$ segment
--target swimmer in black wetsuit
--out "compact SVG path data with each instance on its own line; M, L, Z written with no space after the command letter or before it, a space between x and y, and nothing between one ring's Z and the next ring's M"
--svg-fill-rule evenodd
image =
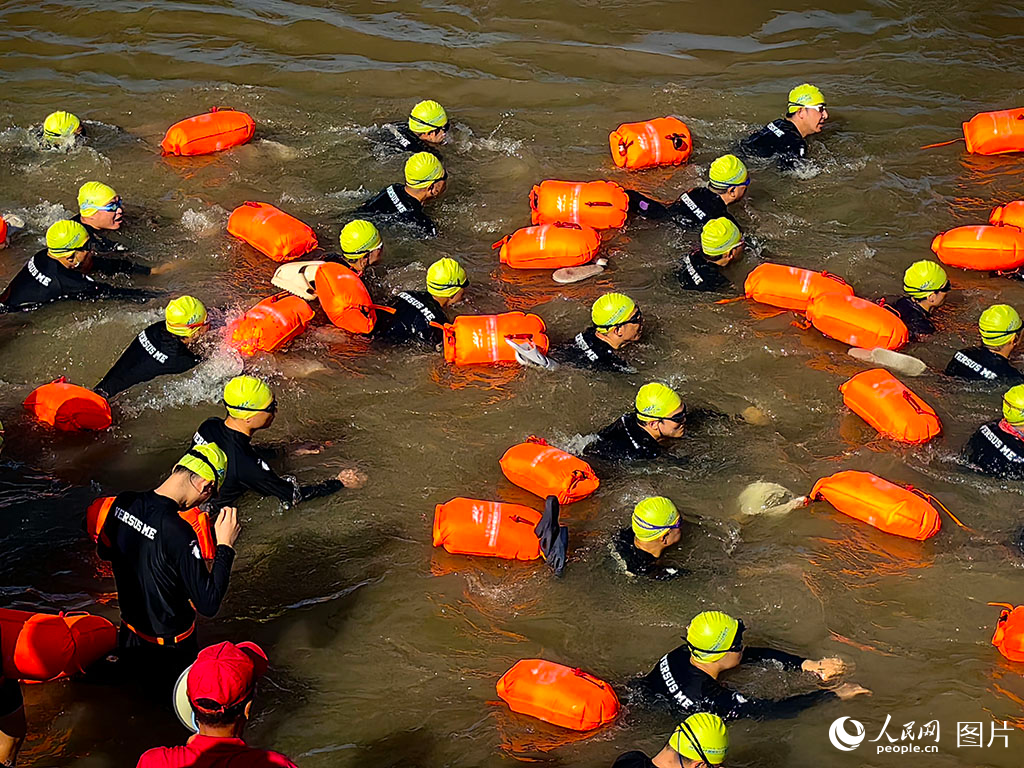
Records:
M170 301L165 310L165 320L148 326L137 335L96 387L94 391L108 399L138 384L149 381L159 376L186 372L199 364L201 359L191 348L209 329L206 307L199 300L189 296L183 296Z
M683 289L712 292L723 290L731 286L730 281L720 271L741 256L744 248L743 237L734 222L726 218L718 218L705 223L701 233L701 245L683 258L675 274Z
M1020 316L1014 308L1004 303L989 307L980 315L979 329L983 345L960 350L952 357L945 370L945 374L970 380L997 381L1013 384L1024 382L1024 374L1010 363L1009 359L1018 342L1022 324Z
M392 184L383 190L373 198L356 209L356 213L366 213L392 217L397 221L413 225L429 238L437 235L436 226L423 210L423 203L437 198L446 190L447 175L439 159L428 152L419 152L408 159L405 165L405 184Z
M47 116L41 128L37 129L37 135L47 149L62 149L67 150L74 147L76 143L82 140L83 131L80 119L74 114L64 111L56 111Z
M575 336L573 340L559 346L550 355L556 362L590 370L626 373L636 373L635 369L615 353L621 348L637 340L642 333L643 317L639 307L628 296L618 293L608 293L598 298L592 306L591 317L593 325Z
M923 260L914 263L905 272L903 284L904 296L894 300L883 299L879 303L897 314L907 327L912 341L918 341L937 331L930 316L933 311L944 303L951 289L951 285L943 268L935 262Z
M384 137L388 144L403 153L427 152L441 158L437 147L445 141L450 127L450 122L444 107L436 101L426 100L417 103L410 112L407 127L397 122L383 125Z
M678 543L681 538L681 517L674 503L666 497L648 497L635 506L631 519L631 527L618 530L612 540L613 549L629 574L636 576L643 576L657 580L670 580L685 572L680 569L663 565L659 560L664 551Z
M685 430L686 408L678 394L664 384L650 383L640 387L635 400L635 410L624 415L598 433L597 439L587 445L583 452L584 456L590 456L607 460L623 462L649 460L660 457L663 453L662 443L681 438Z
M124 212L121 198L113 188L101 182L87 182L80 187L78 194L79 213L71 219L83 224L89 233L89 248L94 254L128 250L123 244L108 239L101 233L121 230ZM139 274L150 274L149 267L137 267Z
M336 260L342 262L360 277L370 267L380 262L383 249L383 242L378 230L374 224L365 220L357 219L347 223L343 228L339 237L342 259L333 259L329 254L327 260Z
M727 720L748 717L759 718L775 718L792 716L820 702L835 699L845 700L871 692L854 683L844 683L833 690L822 690L800 694L779 700L749 698L719 683L719 675L746 662L776 664L786 670L809 672L825 682L843 673L846 667L839 658L825 658L815 661L770 648L745 648L743 641L744 623L718 611L706 611L697 615L688 626L685 643L664 656L647 675L637 681L640 687L684 713L711 712Z
M711 713L699 712L688 717L678 725L664 748L652 758L639 751L634 751L623 754L614 762L612 768L708 768L723 764L729 745L728 731L721 718Z
M684 228L699 228L712 219L724 217L734 221L726 207L743 198L750 183L747 168L739 158L731 154L717 158L709 167L709 183L707 187L696 187L681 195L677 201L668 205L647 197L633 190L625 190L629 201L629 213L656 220L670 218Z
M1024 480L1024 385L1017 385L1007 391L1002 402L1003 419L991 421L979 427L964 447L963 457L975 469L984 474L1011 480Z
M807 149L805 137L820 132L828 116L824 97L818 88L809 84L801 84L790 91L786 117L775 120L740 142L740 151L747 156L766 158L776 157L781 167L788 169L794 167L797 161L805 157Z
M378 316L378 323L373 332L374 337L390 343L406 343L415 342L439 348L443 343L443 331L439 326L447 322L445 308L456 304L463 298L468 281L465 269L452 258L443 258L431 265L427 271L426 282L427 291L404 291L397 294L389 305L393 313L380 312Z

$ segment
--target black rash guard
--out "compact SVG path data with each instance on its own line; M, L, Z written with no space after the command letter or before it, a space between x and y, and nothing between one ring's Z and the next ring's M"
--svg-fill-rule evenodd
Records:
M628 412L599 432L596 440L587 445L582 455L618 462L642 461L655 459L663 455L663 450L656 440L640 425L634 412Z
M89 250L95 253L127 252L127 247L121 243L111 240L104 235L103 231L84 222L80 213L71 218L84 226L88 233L90 238L88 242ZM143 265L136 265L127 260L115 259L113 261L121 264L130 265L131 269L120 268L116 271L128 274L150 274L150 268ZM112 274L107 271L103 274Z
M0 296L0 311L34 309L43 304L65 299L80 300L111 298L123 298L141 303L158 295L150 291L130 288L121 288L97 282L87 275L67 267L48 256L46 250L42 250L29 259Z
M708 221L715 218L725 217L735 222L721 196L707 187L697 187L681 195L677 201L667 205L633 190L626 190L629 203L628 212L648 219L657 220L669 218L685 229L700 228Z
M972 380L995 381L1007 382L1013 384L1024 382L1024 374L1013 366L1006 358L990 349L983 346L962 349L956 353L945 368L946 375Z
M443 331L430 323L445 324L447 320L444 310L432 295L427 292L411 291L398 293L389 305L395 313L378 312L378 323L373 332L374 337L392 343L417 342L434 346L443 344Z
M984 474L1012 480L1024 480L1024 438L1001 420L994 420L983 425L976 431L965 446L963 454L964 458Z
M572 341L564 343L551 352L550 357L560 363L589 370L625 373L636 373L636 369L624 361L607 342L597 337L596 327L592 326L574 337Z
M903 296L894 300L882 299L878 303L897 314L908 328L910 339L914 341L935 333L936 329L925 309L913 299L907 296Z
M355 213L379 214L385 216L392 216L398 221L410 224L421 230L425 236L432 237L437 236L437 229L432 220L426 215L420 202L406 192L403 184L394 184L387 187L370 200L356 209Z
M251 444L251 437L227 427L223 419L213 417L202 423L193 437L194 446L214 442L225 452L228 462L224 480L215 500L210 503L216 508L232 505L247 490L253 490L264 496L274 496L288 506L296 505L303 501L332 494L344 487L340 480L333 478L314 485L300 486L294 478L278 476L255 451Z
M807 148L806 142L793 122L785 118L780 118L768 124L741 141L739 146L742 153L748 156L767 158L777 157L780 165L784 168L792 168L798 160L805 157Z
M211 569L207 570L193 528L179 516L177 504L168 498L150 491L123 493L117 496L103 525L98 544L99 557L111 562L122 620L142 634L165 639L183 634L195 623L196 613L210 618L216 614L227 591L234 550L226 545L217 545Z
M135 385L149 381L159 376L186 372L200 363L201 359L190 350L182 338L168 331L164 322L157 322L140 332L124 351L94 390L98 393L109 398Z
M709 261L699 247L683 257L676 272L676 277L683 288L689 290L716 292L731 287L731 282L721 273L721 267Z
M19 710L23 705L22 693L18 681L13 679L4 677L2 669L2 665L0 665L0 718L6 717L11 714Z
M661 581L671 580L684 573L684 570L666 566L658 562L657 558L636 546L634 532L630 527L618 530L612 540L612 548L621 560L627 573L636 576L643 576Z
M657 768L651 758L643 752L637 751L630 751L619 756L613 764L612 768Z
M380 137L386 145L401 153L411 153L428 152L441 160L441 156L435 145L425 141L407 127L396 122L383 124Z
M748 717L760 719L791 717L820 702L838 698L832 691L820 690L796 695L780 700L749 698L723 685L706 673L690 663L690 648L684 644L665 655L649 673L638 681L642 688L655 695L666 698L681 712L687 716L700 712L709 712L727 720ZM773 649L748 647L743 650L743 663L774 663L789 671L799 671L804 660L795 655Z

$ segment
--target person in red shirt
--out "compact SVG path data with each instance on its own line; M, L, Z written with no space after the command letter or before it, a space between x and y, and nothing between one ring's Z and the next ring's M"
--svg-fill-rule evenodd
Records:
M188 671L185 684L193 721L198 730L184 746L152 748L143 754L137 764L137 768L297 768L288 758L276 752L249 747L241 737L250 715L257 681L262 677L268 666L267 656L258 645L250 642L239 643L223 642L202 650Z

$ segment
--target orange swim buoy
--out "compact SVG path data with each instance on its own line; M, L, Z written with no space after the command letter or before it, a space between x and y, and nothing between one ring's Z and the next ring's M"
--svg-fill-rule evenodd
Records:
M540 659L521 659L496 682L497 695L506 702L512 711L539 719L552 724L578 731L590 731L614 721L620 710L619 700L609 684L579 669Z
M810 301L818 295L825 293L836 293L854 296L854 289L841 278L824 271L820 272L773 263L765 263L757 266L749 274L744 284L744 290L746 298L768 305L801 312L805 312Z
M457 497L444 504L436 504L433 525L433 546L443 546L446 551L455 554L487 556L513 560L533 560L541 558L542 554L539 540L534 530L541 519L541 513L522 505Z
M1024 606L1013 607L1012 605L1001 603L988 603L1003 608L998 619L995 631L991 642L1003 656L1012 661L1019 662L1024 661Z
M311 228L298 219L267 203L248 201L233 211L228 220L227 229L230 234L242 240L277 262L286 262L294 260L317 248L318 242L315 234Z
M1014 227L1020 230L1024 231L1024 200L1017 200L1006 204L994 207L990 214L989 223L995 226L1005 226Z
M978 113L968 122L963 123L963 130L967 151L974 154L991 155L1024 151L1024 108Z
M635 170L653 167L678 165L687 161L692 151L692 137L688 127L680 118L669 116L636 123L624 123L609 134L610 149L613 160L618 167Z
M936 534L941 529L941 520L938 512L918 491L892 483L870 473L857 471L843 471L817 481L813 487L809 496L812 501L824 499L841 512L887 533L917 540L924 540Z
M36 682L44 682L84 672L86 668L111 652L117 644L117 628L103 617L82 612L54 614L33 613L0 607L0 633L3 676L13 679Z
M228 342L243 354L251 356L259 352L274 352L286 345L303 332L316 314L311 306L302 299L286 292L281 292L263 300L250 309L240 318L230 323L227 327Z
M599 233L592 228L570 223L556 223L524 227L493 244L492 249L500 248L499 256L500 262L516 269L556 269L586 264L592 260L599 250L601 239Z
M372 300L363 282L355 272L341 264L329 262L318 267L314 280L317 297L329 318L334 325L352 333L369 334L374 328L376 321L376 314Z
M573 223L600 230L619 228L625 224L629 204L627 195L620 185L607 181L575 182L547 180L532 188L530 198L533 224Z
M851 346L870 349L880 347L891 350L897 350L906 344L909 338L908 329L898 315L879 305L852 295L841 293L824 293L816 296L808 303L807 317L814 327L826 336L843 342Z
M208 154L246 143L252 139L255 131L255 122L252 117L243 112L231 109L213 107L209 112L177 122L168 129L161 143L162 155L194 156Z
M955 228L935 236L930 247L944 264L964 269L990 271L1012 270L1024 265L1024 233L1014 227L982 225L970 225Z
M934 409L921 399L887 370L879 368L861 372L842 384L839 389L847 406L884 436L902 442L914 444L925 443L941 433L941 423Z
M508 449L499 461L503 473L512 483L542 498L553 495L564 505L586 498L595 492L599 486L599 480L590 465L581 459L550 445L541 438L531 436L525 441Z
M536 315L519 312L509 312L496 315L459 315L452 323L444 325L444 358L446 362L462 365L504 363L515 362L514 348L504 342L506 338L532 341L543 354L549 349L549 340L545 333L546 329L544 322Z
M191 509L179 512L179 516L188 523L196 534L201 553L204 559L213 559L216 547L208 514L196 507ZM100 533L116 498L111 496L95 499L86 510L86 530L94 542L98 541Z
M61 431L81 431L88 430L101 431L111 427L112 417L108 401L97 393L83 387L68 383L66 377L62 376L52 382L39 387L29 394L22 405L37 419Z

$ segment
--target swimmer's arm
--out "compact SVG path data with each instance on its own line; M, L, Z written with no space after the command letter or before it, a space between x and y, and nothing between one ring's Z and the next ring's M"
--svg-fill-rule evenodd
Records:
M151 268L145 265L137 264L128 259L101 257L103 256L93 256L93 267L96 271L106 275L124 274L129 275L135 274L142 275L149 275L151 272Z
M670 215L670 208L663 203L648 197L637 191L625 189L628 200L628 212L631 214L636 214L648 219L657 220L664 219Z
M238 478L241 484L255 491L263 496L272 496L277 498L285 504L291 504L296 502L296 487L289 479L280 477L261 460L257 458L251 461L247 461L239 467L239 473Z
M775 649L762 647L746 647L743 653L743 662L757 663L774 662L780 664L785 670L794 671L800 670L805 659L799 656Z
M193 549L198 550L198 543L193 540L190 545L181 548L178 566L187 593L197 612L206 617L215 616L227 591L231 568L235 554L234 548L220 543L216 548L215 555L209 570L203 558L195 556Z
M314 484L300 486L299 492L301 501L306 501L312 499L331 495L341 490L344 486L342 482L336 478L330 478L330 479Z
M727 719L751 718L762 719L775 719L792 717L819 703L837 697L832 691L820 690L796 695L780 700L750 698L717 684L718 691L711 697L711 711Z

